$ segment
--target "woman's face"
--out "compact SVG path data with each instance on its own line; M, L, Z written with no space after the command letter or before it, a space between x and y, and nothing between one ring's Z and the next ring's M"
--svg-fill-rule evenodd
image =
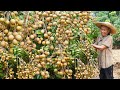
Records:
M110 32L109 28L105 26L101 26L100 31L102 36L107 36Z

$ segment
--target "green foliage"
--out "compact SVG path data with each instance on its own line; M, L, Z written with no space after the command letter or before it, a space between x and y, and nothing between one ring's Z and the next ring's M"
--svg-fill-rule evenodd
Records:
M34 79L43 79L43 77L42 76L38 74L37 76L37 73L34 77Z
M85 41L84 40L85 38L91 45L92 43L92 37L90 37L86 35L82 34L75 34L76 36L75 35L76 39L75 37L74 39L70 41L70 44L68 48L68 52L70 53L71 57L80 59L84 64L87 64L87 58L88 56L86 54L86 50L85 52L86 47L84 45ZM97 56L96 51L92 50L92 46L90 49L87 50L90 51L91 55L93 55L95 59ZM79 37L81 37L83 38L83 41L81 41L80 42ZM83 36L81 36L81 35L82 35Z
M4 78L5 72L4 74L3 66L4 68L3 64L4 63L0 63L0 79Z
M91 30L91 34L90 32L87 36L92 40L96 39L100 33L99 30L99 28L91 21L89 21L88 26L88 28L89 26Z
M18 47L14 47L14 54L16 57L20 57L21 58L27 63L29 62L30 58L29 59L29 54L24 50L23 49Z

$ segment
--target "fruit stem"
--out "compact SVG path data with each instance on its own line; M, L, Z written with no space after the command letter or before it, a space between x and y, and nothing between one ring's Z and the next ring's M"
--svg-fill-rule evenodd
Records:
M26 13L26 16L24 22L25 22L24 25L27 26L27 25L29 14L30 11L26 11L25 15Z
M6 71L6 78L8 78L8 72L9 74L8 69L9 69L8 66L8 62L6 62L7 66Z
M6 17L9 21L10 14L10 11L7 11L6 13Z
M46 32L47 32L46 25L44 21L45 21L43 16L42 20L43 19L44 24L43 24L45 31Z
M76 58L78 63L79 63L84 66L85 65L81 60Z

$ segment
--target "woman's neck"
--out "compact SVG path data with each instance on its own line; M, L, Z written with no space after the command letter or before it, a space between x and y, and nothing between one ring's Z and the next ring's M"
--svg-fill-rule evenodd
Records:
M104 36L100 35L103 37L106 37L110 35L108 35Z

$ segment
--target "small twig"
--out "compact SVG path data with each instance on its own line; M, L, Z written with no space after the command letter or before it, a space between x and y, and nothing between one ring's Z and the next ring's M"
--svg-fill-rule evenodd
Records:
M44 23L43 25L45 30L46 33L47 31L46 25L44 21L45 21L44 18L45 17L42 18Z
M8 78L8 77L9 73L8 75L9 71L8 62L6 60L7 64L6 73L6 78Z
M6 12L6 17L9 21L10 15L10 11Z
M23 14L25 14L24 25L25 32L23 32L26 37L27 37L29 33L27 29L26 28L26 27L28 23L28 19L30 11L27 11Z
M7 11L5 11L4 14L4 18L5 18Z
M78 63L84 66L85 65L81 60L76 58Z
M27 25L29 14L30 11L26 11L26 14L25 21L24 25L27 26Z

